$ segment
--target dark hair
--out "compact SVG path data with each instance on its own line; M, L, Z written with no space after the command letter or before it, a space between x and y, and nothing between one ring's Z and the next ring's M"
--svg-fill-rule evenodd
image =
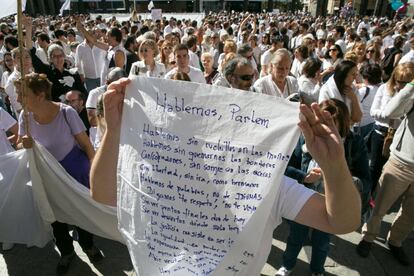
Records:
M127 37L124 44L124 48L129 50L130 46L133 44L134 44L136 37L133 35L131 35Z
M369 64L361 68L360 72L363 78L367 80L369 84L374 85L376 85L382 82L382 71L379 65L377 64Z
M188 45L182 44L178 44L174 49L174 53L175 55L177 51L182 50L186 50L188 52L189 50L187 46Z
M243 56L249 52L253 50L251 46L247 43L244 43L246 44L242 44L239 48L238 46L237 53L237 54Z
M309 50L307 46L303 45L300 46L295 49L300 53L300 54L303 59L305 59L309 57Z
M340 33L341 38L343 36L345 32L345 28L342 26L336 26L335 28L336 32Z
M329 99L324 101L319 104L321 110L329 112L334 120L337 124L339 133L342 138L346 137L350 132L351 120L350 114L348 109L345 103L340 100L336 99Z
M75 37L76 37L76 34L74 30L73 29L69 29L67 32L67 35L71 34L72 35Z
M55 39L56 37L57 39L61 36L66 36L66 35L65 31L59 29L55 31L54 32Z
M187 40L186 44L189 49L190 49L195 45L197 44L197 37L194 35L189 35L187 39Z
M302 69L303 74L308 78L313 78L315 77L317 72L321 69L322 63L319 59L315 58L308 58L305 63Z
M121 43L122 39L122 33L119 28L118 28L115 27L110 29L108 35L115 38L115 40L119 43Z
M336 66L335 71L333 77L337 87L341 95L343 95L345 86L344 88L344 82L348 74L353 68L357 66L354 62L347 60L343 60Z
M45 42L50 43L50 39L48 35L45 33L40 33L37 35L37 39L38 38L43 41L47 41Z
M43 92L45 93L45 97L47 100L51 100L52 98L51 96L52 84L48 79L46 75L47 74L29 73L31 74L26 74L24 78L20 78L19 80L15 81L15 85L21 85L22 81L24 81L27 88L29 88L36 95L38 95Z
M330 47L334 46L336 48L337 52L337 57L338 59L342 59L343 58L343 54L342 50L340 46L336 44L334 44ZM327 49L326 53L325 54L324 58L329 59L331 58L329 54L330 50L331 49Z
M394 47L399 48L403 47L404 43L404 38L401 36L397 36L394 40Z
M4 43L5 45L10 44L15 48L18 47L18 40L15 36L9 35L7 35L4 40ZM11 50L10 48L9 50Z

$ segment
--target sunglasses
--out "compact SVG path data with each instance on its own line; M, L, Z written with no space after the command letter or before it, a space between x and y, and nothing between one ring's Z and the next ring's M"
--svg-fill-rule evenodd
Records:
M333 51L336 52L338 50L336 49L329 49L329 52Z
M254 74L249 75L249 74L245 75L234 75L236 76L240 79L244 81L249 81L253 80L254 76Z
M375 53L376 51L372 49L368 50L367 49L367 53Z
M172 50L172 47L165 47L162 49L167 49Z

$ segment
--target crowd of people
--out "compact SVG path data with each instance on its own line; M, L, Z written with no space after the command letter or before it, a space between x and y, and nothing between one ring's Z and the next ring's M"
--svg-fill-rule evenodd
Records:
M328 125L332 118L341 144L337 148L345 161L355 189L358 193L348 190L342 194L349 201L349 197L361 202L357 225L362 226L362 238L356 249L360 257L367 257L374 241L379 232L382 219L392 205L401 197L400 209L388 235L388 245L391 253L401 265L409 265L410 261L401 245L414 227L414 111L414 23L409 17L398 21L374 17L313 17L305 15L262 13L233 13L223 12L208 14L201 22L171 18L154 21L133 16L130 20L119 22L115 16L105 21L100 15L93 19L85 15L61 17L44 16L33 19L29 17L23 17L24 51L20 53L16 31L17 26L12 18L3 20L0 26L1 97L0 102L0 154L32 146L32 138L44 146L76 180L88 187L90 167L93 160L91 184L98 182L91 194L103 203L116 205L115 194L101 194L97 187L109 179L115 181L115 176L102 174L113 172L114 156L106 156L104 150L116 146L110 130L120 131L114 104L106 101L104 94L116 99L128 82L123 78L134 75L200 83L266 94L302 103L301 110L308 122L301 126L304 135L298 142L285 174L305 187L314 190L320 195L332 196L336 182L347 181L346 175L342 180L329 176L329 169L343 175L331 166L316 148L313 138L328 134L312 126L322 124ZM315 275L322 275L329 248L330 233L343 231L323 225L320 220L310 221L302 212L289 217L290 232L281 267L275 275L289 275L294 268L297 256L312 229L312 256L309 270ZM67 225L56 221L52 225L57 247L62 255L56 270L58 274L66 273L75 254ZM100 262L103 257L99 249L94 246L92 234L77 227L81 247L93 262ZM336 210L342 221L354 229L354 219L346 219L347 214ZM29 124L31 137L25 135L24 121ZM3 250L10 249L13 244L3 243ZM23 108L30 112L28 118L23 117ZM106 190L116 191L113 187L103 186ZM310 193L302 202L302 206L312 195ZM103 112L112 112L109 120ZM340 204L341 200L336 197L334 204ZM22 94L22 84L28 91ZM330 156L333 161L338 157Z

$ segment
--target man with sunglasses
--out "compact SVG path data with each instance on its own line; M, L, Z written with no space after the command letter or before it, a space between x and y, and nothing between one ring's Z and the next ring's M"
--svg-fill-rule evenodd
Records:
M254 79L255 73L254 69L251 64L250 61L243 57L238 57L230 61L229 61L223 70L223 73L226 79L229 83L232 88L236 88L242 90L248 91L252 89L251 87L253 83Z
M191 82L204 83L206 83L206 81L202 72L202 71L189 65L189 51L188 47L184 44L178 44L174 50L174 54L177 66L171 70L165 75L165 79L170 79L178 72L182 72L187 74L190 78Z

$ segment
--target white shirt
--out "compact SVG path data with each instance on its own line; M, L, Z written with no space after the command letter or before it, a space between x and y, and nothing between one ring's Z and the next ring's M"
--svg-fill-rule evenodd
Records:
M271 249L272 243L271 244L274 229L282 223L282 217L290 220L294 220L309 199L315 192L307 188L303 185L298 184L295 180L284 176L276 196L272 210L268 219L263 233L258 241L260 245L261 250L256 254L255 259L251 262L249 264L245 271L240 272L240 275L260 275L260 272L265 264Z
M17 121L3 109L0 106L0 155L2 155L10 152L14 150L9 141L7 137L6 132L8 130L16 124L17 124Z
M292 66L290 72L294 77L299 78L302 74L302 68L305 63L305 61L301 62L299 60L295 58L293 61Z
M164 29L164 33L163 31L164 36L167 34L172 32L173 28L169 25L167 25Z
M351 100L350 98L345 96L340 93L337 87L334 79L332 75L328 80L322 87L320 91L319 96L318 103L320 103L324 101L324 100L333 99L337 99L345 103L347 106L350 113L352 112Z
M375 96L376 93L379 87L379 86L368 85L368 86L360 88L358 91L358 96L361 107L361 110L363 114L362 118L358 126L362 127L372 123L376 120L371 116L370 112ZM367 96L367 93L367 88L369 88L369 92Z
M343 54L347 53L346 52L346 46L347 46L344 40L340 39L336 41L335 44L339 46L341 49Z
M401 58L398 64L409 63L409 62L414 63L414 50L411 50Z
M193 67L201 70L200 64L200 60L198 56L193 51L189 50L188 52L189 56L189 65Z
M75 56L75 65L78 70L79 74L85 75L85 78L92 79L97 79L101 77L101 73L103 66L105 62L104 55L107 53L103 50L94 46L90 47L85 41L78 45Z
M18 114L18 113L22 108L21 104L17 101L17 93L15 88L14 81L15 81L20 78L21 75L19 71L15 68L13 72L10 75L7 80L4 88L6 93L9 97L10 102L13 110L16 115Z
M49 65L49 64L46 51L42 48L38 47L37 49L36 47L36 56L45 64Z
M191 82L202 83L206 84L206 81L202 72L202 71L196 68L189 66L190 71L187 73L190 78ZM171 79L174 74L177 73L178 68L176 67L171 70L165 75L165 79Z
M299 91L306 95L307 99L308 100L312 102L317 102L318 100L320 90L321 86L320 85L316 83L316 84L310 79L305 76L306 75L301 75L298 80L298 83Z
M86 109L96 109L99 97L101 95L106 91L107 87L107 85L104 85L93 89L89 92L87 100L85 104Z
M262 66L270 64L273 57L274 51L270 51L272 50L270 49L266 51L265 51L261 57L260 62ZM261 70L260 74L261 78L263 76L265 76L265 72L262 70Z
M274 83L272 79L272 75L268 75L266 76L261 78L256 81L253 86L255 90L256 91L260 93L261 93L278 97L286 98L294 93L298 93L299 91L297 81L294 77L288 76L287 75L285 86L283 91L280 90L278 86Z
M373 100L373 102L370 110L370 114L375 120L375 124L386 127L389 127L389 121L388 117L385 116L384 111L388 103L392 98L389 93L388 89L387 84L382 84L378 89ZM396 124L391 127L397 128L399 124L399 120L394 122Z
M132 64L129 76L133 76L134 75L159 78L164 78L164 77L166 73L166 69L164 64L155 61L155 65L153 70L151 71L147 65L145 65L144 61L137 61Z

